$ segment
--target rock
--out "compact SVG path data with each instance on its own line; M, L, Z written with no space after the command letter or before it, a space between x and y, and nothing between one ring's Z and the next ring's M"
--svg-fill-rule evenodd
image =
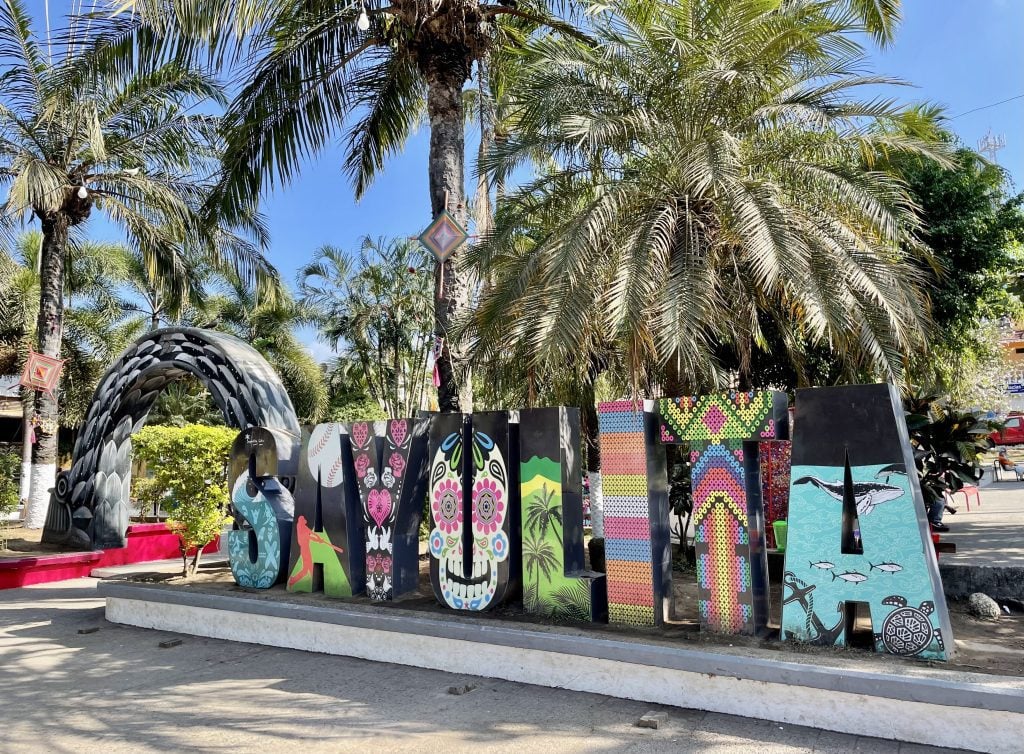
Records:
M466 685L452 686L448 687L448 693L452 695L463 695L470 692L476 688L476 684L464 684Z
M999 606L993 599L981 592L977 592L969 595L967 602L967 609L970 614L980 618L994 620L998 619L1001 613Z
M657 729L668 722L668 715L664 712L656 712L652 711L645 714L637 721L636 726L642 728Z

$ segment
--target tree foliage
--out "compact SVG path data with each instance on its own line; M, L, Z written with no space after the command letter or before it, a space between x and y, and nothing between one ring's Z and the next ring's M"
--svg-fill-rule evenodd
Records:
M430 374L428 365L433 341L433 281L426 256L417 243L404 239L374 239L365 237L357 254L349 254L335 247L326 246L317 251L312 262L299 270L299 302L315 315L322 339L342 354L339 366L345 373L336 372L338 380L351 386L362 383L387 416L412 416L426 405Z
M1004 171L972 150L960 147L955 153L953 164L945 166L904 156L893 156L888 165L906 184L921 216L921 238L929 250L929 259L920 263L931 302L933 328L930 334L931 354L915 363L915 380L949 396L956 406L998 410L1005 401L1005 380L1010 368L999 345L998 322L1011 326L1022 316L1021 296L1024 261L1020 249L1024 239L1024 195L1008 196L1008 178Z
M229 495L227 484L227 467L231 445L237 435L236 429L188 424L184 427L148 426L133 434L132 441L135 457L145 462L147 469L153 472L152 480L135 480L135 492L140 502L146 505L159 504L169 512L168 525L180 538L184 577L193 576L197 571L203 547L221 533L229 519L226 512Z
M783 354L796 352L798 342L827 346L851 366L884 378L901 379L905 356L923 348L926 317L919 272L900 243L913 244L916 219L900 182L883 172L861 168L860 159L902 151L942 159L914 137L871 128L870 124L899 118L903 111L887 98L857 99L858 87L900 82L863 74L863 52L853 35L862 28L836 4L720 1L671 4L620 2L592 19L596 46L551 35L530 42L515 99L517 130L485 163L486 170L507 175L541 155L551 155L551 168L510 194L498 210L495 231L472 251L470 260L491 277L473 321L480 357L487 359L520 345L528 364L544 370L593 351L594 343L612 343L626 366L634 394L651 382L667 379L685 391L719 386L730 377L717 352L723 343L739 355L740 372L750 372L750 352L767 344L766 329L776 326Z

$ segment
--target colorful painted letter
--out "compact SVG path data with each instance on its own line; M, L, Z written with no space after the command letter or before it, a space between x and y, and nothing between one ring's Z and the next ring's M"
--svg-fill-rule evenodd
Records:
M361 527L362 515L354 482L345 472L346 465L351 464L351 452L348 439L340 423L318 424L304 438L295 493L295 520L287 585L288 590L300 592L324 591L328 596L345 597L362 592L365 585L365 544Z
M430 475L429 498L433 528L429 537L431 583L438 602L456 609L480 611L493 607L512 595L519 585L519 562L518 439L505 411L472 414L440 414L435 416L430 432Z
M892 385L862 385L802 390L797 393L782 625L782 637L828 645L850 643L845 631L855 603L867 603L876 651L946 660L955 647L899 394Z
M652 413L653 401L644 401L644 411L627 400L600 404L598 409L604 500L606 574L609 623L624 625L654 625L663 623L670 606L671 594L671 547L668 529L668 499L664 448L657 443L656 420Z
M236 582L242 587L266 589L283 580L288 562L294 511L294 501L286 486L294 479L294 438L260 427L250 427L239 434L233 443L230 462L231 508L234 519L233 530L228 533L229 564Z
M418 532L422 514L422 502L426 492L427 434L430 422L429 415L418 419L392 419L385 422L359 422L352 424L349 435L357 487L359 491L366 537L366 556L367 592L372 600L384 601L416 589L418 584Z
M788 436L788 399L783 392L734 392L725 394L658 400L663 443L688 443L691 451L694 526L698 589L698 608L702 627L716 632L754 634L764 629L768 615L767 561L764 540L764 521L760 482L758 441Z
M520 474L524 592L523 603L526 612L579 621L603 621L608 616L604 574L585 570L580 442L580 414L577 408L553 407L520 411Z

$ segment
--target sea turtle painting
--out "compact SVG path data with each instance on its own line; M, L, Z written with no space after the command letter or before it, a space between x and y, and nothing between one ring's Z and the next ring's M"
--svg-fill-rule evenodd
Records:
M874 633L875 642L881 641L887 651L898 655L911 656L919 654L923 651L935 640L940 650L945 650L940 628L933 628L929 617L934 610L934 604L930 601L923 601L918 608L909 607L905 598L899 595L892 595L882 600L882 605L897 606L884 620L880 633Z

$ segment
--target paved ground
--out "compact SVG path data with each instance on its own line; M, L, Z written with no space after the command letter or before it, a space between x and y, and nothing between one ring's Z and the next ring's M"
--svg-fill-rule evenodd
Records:
M940 562L944 564L1014 567L1024 567L1024 482L1008 481L997 481L980 489L981 507L977 506L972 499L970 512L961 493L955 496L956 515L945 514L944 521L952 530L942 538L957 544L957 554L942 554Z
M600 696L462 676L353 659L189 637L108 624L94 592L95 579L80 580L0 592L0 753L101 751L105 754L173 751L432 752L758 752L899 752L903 754L949 751L706 713L658 707ZM652 709L667 712L668 723L657 731L637 728L634 721ZM473 683L477 687L461 697L448 693L448 687ZM159 641L182 637L182 645L161 650ZM78 630L99 627L96 633L78 634Z

